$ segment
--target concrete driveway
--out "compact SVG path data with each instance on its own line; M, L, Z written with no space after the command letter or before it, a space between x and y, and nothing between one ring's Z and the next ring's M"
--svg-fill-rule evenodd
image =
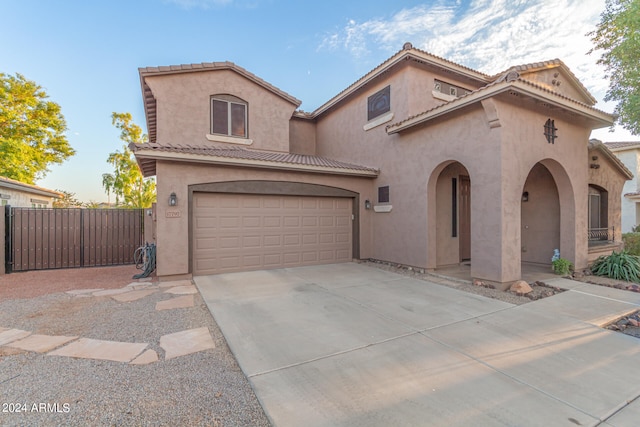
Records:
M554 284L572 290L521 307L358 264L343 264L195 277L196 284L272 423L277 426L542 426L637 426L640 419L640 339L601 329L602 323L640 308L640 294L560 279Z

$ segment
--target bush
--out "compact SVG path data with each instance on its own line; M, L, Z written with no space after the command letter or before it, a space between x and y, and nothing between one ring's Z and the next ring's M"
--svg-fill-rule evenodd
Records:
M571 262L563 258L557 258L552 261L552 267L555 274L566 276L566 275L570 274L571 270L573 266Z
M624 243L624 247L625 251L632 255L636 255L636 256L640 255L640 232L632 232L630 233L626 233L622 235L622 238Z
M620 253L614 251L611 255L599 257L594 263L591 268L593 274L595 275L608 277L617 280L624 280L630 282L640 283L640 258L625 251L619 252Z

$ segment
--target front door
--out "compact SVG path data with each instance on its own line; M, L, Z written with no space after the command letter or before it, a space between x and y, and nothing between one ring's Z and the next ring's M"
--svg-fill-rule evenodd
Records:
M470 178L467 176L460 176L459 203L459 241L460 261L471 260L471 239L470 235L471 229L470 213L471 191Z

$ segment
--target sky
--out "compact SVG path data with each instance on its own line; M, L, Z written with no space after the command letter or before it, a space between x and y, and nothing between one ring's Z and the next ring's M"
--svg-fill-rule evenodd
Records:
M134 122L146 129L138 69L142 67L221 61L231 61L302 101L301 110L313 111L395 53L409 40L415 47L491 75L515 65L560 58L598 100L596 108L613 113L616 104L603 102L608 85L604 69L596 64L600 53L587 54L593 46L587 33L596 28L606 0L457 0L407 1L369 0L364 1L190 0L0 0L0 72L11 74L19 73L43 87L51 100L60 105L68 126L67 137L77 154L60 165L52 165L48 174L36 183L42 187L73 192L80 201L106 202L108 198L102 187L102 174L113 171L107 160L109 153L122 149L119 133L111 123L111 112L131 112ZM640 140L617 125L613 132L609 129L594 130L592 137L606 142Z

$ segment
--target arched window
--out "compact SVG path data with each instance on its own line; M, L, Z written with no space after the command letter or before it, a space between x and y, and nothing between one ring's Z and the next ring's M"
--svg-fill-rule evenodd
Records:
M239 98L229 95L220 94L211 96L211 133L221 135L237 137L243 138L247 138L248 133L247 116L248 103Z
M608 225L608 192L599 186L593 185L589 185L588 218L589 240L609 240Z

